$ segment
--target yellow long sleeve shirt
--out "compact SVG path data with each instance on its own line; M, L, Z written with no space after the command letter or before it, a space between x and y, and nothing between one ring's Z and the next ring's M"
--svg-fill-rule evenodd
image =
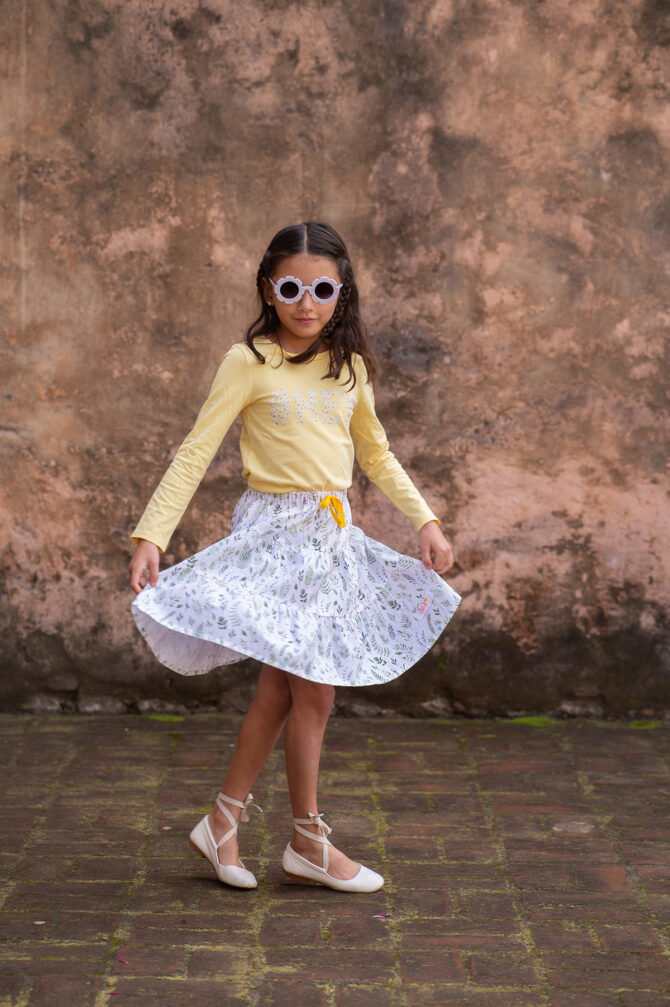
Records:
M233 421L240 413L243 425L240 439L243 473L250 488L276 493L298 490L339 490L351 487L354 455L367 475L411 521L417 531L428 521L438 520L391 451L383 428L375 412L374 397L361 356L355 354L353 362L357 378L355 389L348 388L348 368L344 365L339 379L323 378L328 369L328 351L320 352L311 362L295 365L282 360L280 348L264 337L254 342L267 361L263 365L244 342L235 344L223 356L209 393L188 436L182 442L132 534L132 540L148 539L164 552L175 529Z

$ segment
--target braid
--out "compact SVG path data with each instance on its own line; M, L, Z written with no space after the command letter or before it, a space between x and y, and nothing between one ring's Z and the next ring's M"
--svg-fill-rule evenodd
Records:
M263 278L269 278L269 274L265 264L265 255L259 265L256 278L256 285L264 306L268 309L271 316L274 311L274 307L267 302L265 298L265 291L262 282Z
M254 338L258 335L262 335L274 331L277 317L274 306L266 301L262 280L269 275L265 265L266 255L264 255L259 265L256 276L256 285L260 300L261 311L258 317L247 329L245 335L247 344L256 357L261 363L265 363L265 356L254 346Z
M262 286L262 279L265 275L265 269L263 260L261 260L257 273L256 280L256 285L259 290L263 293Z
M343 280L343 283L335 310L331 318L322 331L320 335L321 340L328 338L333 334L338 327L342 319L350 299L352 283L350 270L348 270L346 275Z

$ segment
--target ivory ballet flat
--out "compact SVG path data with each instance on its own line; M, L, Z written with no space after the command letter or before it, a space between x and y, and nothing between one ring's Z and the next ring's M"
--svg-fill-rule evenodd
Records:
M221 882L240 888L257 888L257 881L254 875L243 866L221 864L218 860L218 848L237 833L238 824L223 802L227 802L242 809L239 821L249 822L248 807L253 806L262 812L261 808L252 802L253 795L249 793L243 803L219 792L215 803L231 823L231 829L217 842L213 836L207 814L203 817L190 833L189 840L190 845L198 855L209 860Z
M362 865L356 875L350 879L338 879L328 873L328 846L332 845L326 836L332 832L332 828L322 820L321 815L309 813L308 819L292 818L296 830L307 837L323 844L322 867L316 865L296 852L289 842L284 851L282 859L283 871L287 876L299 881L313 881L340 891L363 893L376 891L383 886L385 880L382 876ZM300 826L313 823L321 829L319 834L313 833Z

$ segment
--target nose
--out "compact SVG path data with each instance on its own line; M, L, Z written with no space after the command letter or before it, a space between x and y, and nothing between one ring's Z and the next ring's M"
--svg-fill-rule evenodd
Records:
M313 307L314 303L309 292L308 291L304 291L303 295L297 303L302 308L308 310Z

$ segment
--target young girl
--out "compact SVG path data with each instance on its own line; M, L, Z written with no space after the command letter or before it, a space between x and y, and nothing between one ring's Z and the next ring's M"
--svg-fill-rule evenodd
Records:
M453 565L453 555L435 516L392 453L375 411L372 384L377 370L359 312L358 294L349 255L340 236L326 223L308 222L283 228L274 236L259 266L256 280L260 313L240 341L223 356L208 397L131 535L137 546L129 566L131 586L137 594L130 608L141 633L161 663L182 675L195 675L251 656L262 662L254 699L241 727L237 746L213 810L196 825L189 838L194 851L209 859L220 881L242 888L256 887L256 879L238 858L237 821L248 821L252 785L284 729L286 769L293 814L293 832L282 858L287 875L353 893L380 889L385 879L335 848L327 837L332 830L318 813L317 784L321 744L337 685L358 686L388 682L413 665L437 640L462 598L439 577ZM244 423L239 443L247 486L233 513L230 535L159 574L159 559L229 427L240 412ZM419 534L422 561L400 554L364 534L352 521L348 498L354 455L367 475L410 520Z

